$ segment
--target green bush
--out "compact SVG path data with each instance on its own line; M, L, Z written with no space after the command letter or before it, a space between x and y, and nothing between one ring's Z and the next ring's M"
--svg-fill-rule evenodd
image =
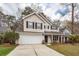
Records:
M15 41L19 39L19 34L14 32L5 32L4 39L6 40L4 41L11 44L15 44Z
M69 36L69 39L72 43L79 42L79 35L73 34Z
M0 44L2 44L4 40L4 34L2 33L0 33Z
M76 42L79 42L79 35L76 35Z
M16 40L19 39L19 34L17 33L15 33L15 38Z

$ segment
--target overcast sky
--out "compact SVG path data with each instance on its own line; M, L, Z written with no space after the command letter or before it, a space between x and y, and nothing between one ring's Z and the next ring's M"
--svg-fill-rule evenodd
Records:
M53 20L54 19L58 19L63 15L68 12L66 11L62 11L67 9L68 8L63 8L63 6L59 4L51 3L41 3L40 2L39 7L40 5L44 13L48 16ZM25 4L21 3L17 4L19 3L8 3L10 4L6 3L4 4L0 4L0 7L2 7L3 11L5 14L9 14L17 16L17 15L19 12L18 13L18 8L22 9L23 10L26 6L30 6L32 4L29 3ZM66 12L63 14L61 13ZM61 11L63 12L60 12Z

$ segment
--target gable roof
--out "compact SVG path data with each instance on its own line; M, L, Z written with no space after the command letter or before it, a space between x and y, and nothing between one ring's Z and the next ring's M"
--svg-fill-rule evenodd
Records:
M28 15L22 18L25 19L33 15L35 15L39 18L44 22L42 18L38 15L36 13L32 13Z
M44 22L44 20L51 25L52 25L52 24L51 20L50 22L49 19L40 13L38 13L34 12L22 18L24 19L33 15L36 15L38 17Z
M50 21L48 22L52 23L51 19L42 13L39 13L40 16L46 19L48 20L46 21Z

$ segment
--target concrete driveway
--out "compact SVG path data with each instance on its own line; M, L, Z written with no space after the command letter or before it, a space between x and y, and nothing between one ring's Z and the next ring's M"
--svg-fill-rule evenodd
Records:
M40 44L41 45L20 45L15 48L10 54L7 55L10 56L65 56L59 53L54 50L51 49L44 45Z

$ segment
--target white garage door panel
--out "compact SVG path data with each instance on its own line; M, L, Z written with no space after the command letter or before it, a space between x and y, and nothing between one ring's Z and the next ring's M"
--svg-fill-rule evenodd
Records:
M44 36L32 36L20 35L19 44L37 44L42 43L43 37Z

